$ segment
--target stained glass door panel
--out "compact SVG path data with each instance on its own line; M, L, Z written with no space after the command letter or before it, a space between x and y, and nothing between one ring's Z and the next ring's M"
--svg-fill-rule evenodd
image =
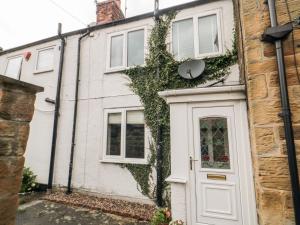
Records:
M201 166L202 168L219 169L230 169L230 159L228 139L228 132L227 119L220 117L209 117L200 119L200 136Z

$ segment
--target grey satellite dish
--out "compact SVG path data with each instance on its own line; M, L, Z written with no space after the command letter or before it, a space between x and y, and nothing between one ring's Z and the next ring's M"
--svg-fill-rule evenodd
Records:
M204 60L200 60L202 59L198 60L193 60L187 61L181 64L178 69L178 72L180 76L186 79L193 79L198 77L203 73L205 68L205 64Z

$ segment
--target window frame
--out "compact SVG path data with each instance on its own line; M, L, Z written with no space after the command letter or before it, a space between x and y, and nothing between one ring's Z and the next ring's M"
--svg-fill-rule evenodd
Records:
M100 158L100 162L107 163L121 163L142 164L148 164L147 160L149 155L150 150L150 146L149 142L151 139L150 131L149 126L148 128L145 122L144 125L144 158L127 158L125 157L126 151L126 124L127 124L126 120L127 112L130 111L144 111L144 107L130 107L128 108L120 108L104 109L104 117L103 144L103 155L101 160ZM108 124L108 115L112 113L121 113L121 152L120 156L111 155L107 155L107 138L108 132L107 134Z
M147 40L147 27L145 26L140 26L138 27L137 27L125 30L122 31L109 33L107 36L107 48L106 67L106 73L116 72L124 70L132 67L134 66L128 66L128 33L135 31L143 30L144 32L144 63L138 66L142 66L145 65L145 60L147 53L147 49L148 45ZM110 67L111 57L111 41L112 37L117 36L121 36L119 35L123 35L123 52L122 65L120 66L114 67Z
M12 56L7 58L7 60L5 70L4 75L13 79L20 80L21 73L23 61L23 55L21 54L17 54L19 55ZM17 77L16 78L6 74L7 72L8 67L10 60L15 59L17 58L21 58L21 63L19 68Z
M200 59L214 57L224 54L224 37L223 39L224 32L223 27L221 23L221 18L223 18L222 14L222 10L220 8L218 9L210 10L196 14L192 16L179 17L172 21L171 26L170 38L171 46L171 52L173 55L173 23L189 19L192 19L193 23L194 43L194 57L191 58L194 59ZM218 32L218 39L219 51L217 52L208 53L200 54L199 51L199 27L198 25L199 21L198 19L202 17L210 16L211 15L216 15ZM184 60L182 59L177 59L180 60Z
M38 74L43 73L50 72L54 70L55 58L55 46L47 46L49 47L45 47L36 49L37 52L35 61L34 74ZM44 51L48 51L46 50L52 50L53 52L53 60L52 65L47 68L43 69L39 69L37 68L39 59L39 56L40 52Z

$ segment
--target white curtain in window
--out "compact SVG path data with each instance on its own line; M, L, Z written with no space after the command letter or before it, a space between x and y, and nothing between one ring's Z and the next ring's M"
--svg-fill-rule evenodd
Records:
M121 124L121 113L110 113L108 116L108 124Z
M37 64L36 69L39 70L48 70L53 69L54 59L54 49L52 48L50 49L48 49L39 51L38 56Z
M111 44L110 61L110 66L111 68L116 67L123 66L123 41L124 35L117 35L119 36L115 36L111 37Z
M22 59L23 59L22 56L17 57L8 59L8 63L6 68L5 75L15 79L19 79L19 76L21 71Z
M127 114L127 124L144 124L144 115L143 111L128 111Z
M145 49L144 42L144 30L136 30L138 31L133 31L128 33L127 45L127 65L129 66L142 65L144 62L144 47Z
M194 56L194 40L193 23L193 19L188 19L179 21L173 23L172 34L172 45L173 53L176 59L179 60L189 58L193 58Z
M211 53L220 51L219 50L218 37L217 17L216 15L215 15L209 15L211 16L207 16L198 18L199 36L199 54Z

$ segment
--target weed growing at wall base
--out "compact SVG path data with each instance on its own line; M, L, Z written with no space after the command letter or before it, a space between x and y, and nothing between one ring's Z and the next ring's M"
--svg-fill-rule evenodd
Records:
M38 188L38 184L36 182L36 176L29 168L25 167L23 170L22 183L20 193L26 193L31 192L37 189Z

